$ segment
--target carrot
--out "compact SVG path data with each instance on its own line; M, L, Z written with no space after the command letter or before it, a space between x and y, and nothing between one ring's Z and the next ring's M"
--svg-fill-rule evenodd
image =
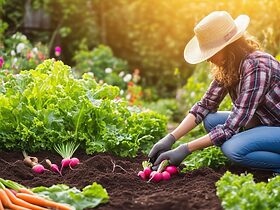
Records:
M4 210L4 208L2 204L1 199L0 200L0 210Z
M47 207L51 207L60 210L71 210L73 209L65 205L52 201L45 199L35 195L33 195L22 193L17 193L17 195L16 196L21 199L26 201L26 202L41 206Z
M29 203L21 199L16 197L9 189L5 188L4 190L8 196L11 202L14 204L18 205L22 207L28 208L34 210L48 210L45 208L43 208Z
M22 193L31 194L29 195L34 195L34 193L30 190L26 188L20 188L19 187L18 192Z
M31 210L28 208L26 208L13 204L10 200L8 196L4 190L2 189L0 189L0 198L3 203L4 206L14 210Z

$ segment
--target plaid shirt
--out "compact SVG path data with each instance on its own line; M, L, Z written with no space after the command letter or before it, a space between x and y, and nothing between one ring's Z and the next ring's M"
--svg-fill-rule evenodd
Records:
M217 81L213 80L210 86L202 99L193 106L190 111L196 118L196 124L202 123L202 121L209 112L217 112L219 105L226 95L229 94L233 103L233 107L229 116L223 125L218 125L210 131L209 135L214 145L219 146L223 144L227 140L237 133L249 123L253 116L258 118L262 125L271 126L280 126L280 63L272 56L266 53L258 51L255 51L246 57L240 67L239 71L242 70L239 83L235 87L228 89L219 84Z

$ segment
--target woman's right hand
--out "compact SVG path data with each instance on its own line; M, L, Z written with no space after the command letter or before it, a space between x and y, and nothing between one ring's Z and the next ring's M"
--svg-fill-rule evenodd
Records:
M173 144L176 140L174 136L171 134L169 134L167 135L156 143L152 148L148 156L150 158L150 162L153 163L154 163L158 156L162 153L168 150L170 150Z

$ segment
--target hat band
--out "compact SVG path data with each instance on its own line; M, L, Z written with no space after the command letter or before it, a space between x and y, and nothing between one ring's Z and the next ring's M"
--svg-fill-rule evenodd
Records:
M216 40L212 42L202 43L202 44L199 42L200 49L205 50L206 50L220 46L224 44L230 40L237 32L237 27L234 27L232 30L225 35L224 35L223 39Z

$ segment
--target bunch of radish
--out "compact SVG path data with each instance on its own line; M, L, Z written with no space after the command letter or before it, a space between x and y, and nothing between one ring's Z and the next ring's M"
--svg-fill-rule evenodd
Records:
M78 158L72 157L74 153L77 149L79 146L79 144L76 144L72 142L68 142L64 144L59 144L54 146L54 150L63 158L61 162L61 166L60 173L62 173L63 168L68 167L69 165L70 169L71 169L76 166L80 163L80 160Z
M161 162L157 170L155 171L153 171L151 167L152 165L150 162L146 161L142 162L143 170L138 173L138 176L143 180L150 182L150 181L159 182L162 180L168 180L170 179L172 175L174 175L178 173L178 170L176 166L173 166L169 165L169 161L167 160L165 160Z
M70 142L69 142L65 144L59 144L54 146L54 150L63 158L61 162L61 168L59 169L58 165L53 163L48 159L46 159L46 162L52 171L61 175L62 175L62 169L69 166L71 170L72 169L80 163L80 160L77 158L72 156L79 146L74 143ZM30 166L35 173L42 173L45 171L49 171L49 170L45 168L42 164L38 163L38 159L35 157L29 156L24 150L23 153L22 151L24 158L23 162L28 166Z

